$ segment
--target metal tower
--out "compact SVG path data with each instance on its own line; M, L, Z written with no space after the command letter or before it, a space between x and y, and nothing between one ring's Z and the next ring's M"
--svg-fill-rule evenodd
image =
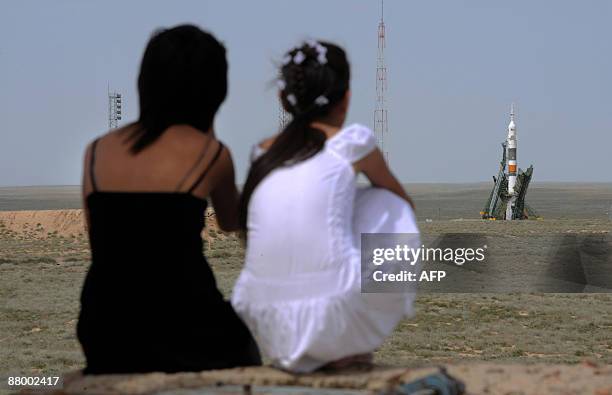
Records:
M386 106L387 74L387 70L385 62L384 51L386 44L384 17L384 0L381 0L381 18L378 27L378 48L377 59L376 90L377 94L376 107L374 113L374 131L379 147L388 163L388 152L386 149L385 142L388 132L388 112Z
M279 131L283 131L289 122L290 122L291 118L290 114L284 109L280 95L280 91L282 91L279 86L278 107L278 115L279 127ZM278 77L280 82L282 79L282 75L280 72Z
M122 119L122 95L119 93L110 91L110 88L108 88L108 117L109 129L113 129L118 127L118 121Z
M278 115L279 123L279 131L283 131L289 122L290 122L291 118L290 114L284 109L281 101L279 97L279 111Z

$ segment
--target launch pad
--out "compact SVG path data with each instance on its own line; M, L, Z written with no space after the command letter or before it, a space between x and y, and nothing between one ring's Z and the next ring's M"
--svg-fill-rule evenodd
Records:
M517 169L516 154L517 150L516 127L514 121L514 105L511 110L511 119L508 128L508 136L505 142L502 143L502 158L497 177L493 177L493 188L485 205L480 214L483 219L500 220L511 220L535 219L540 218L536 213L525 201L526 194L533 174L533 165L530 165L525 171Z

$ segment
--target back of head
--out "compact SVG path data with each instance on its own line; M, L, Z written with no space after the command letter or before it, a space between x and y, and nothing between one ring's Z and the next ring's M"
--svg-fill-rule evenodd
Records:
M282 61L279 84L281 100L285 109L292 115L294 120L305 122L310 122L318 118L325 117L335 105L343 99L349 88L350 76L350 67L344 50L338 46L327 42L308 41L300 47L293 49L286 54Z
M240 207L240 224L246 230L248 205L252 194L259 183L276 168L308 159L317 153L323 148L326 138L325 133L310 126L313 121L325 119L339 104L344 99L349 88L350 76L350 67L344 50L334 44L311 40L287 52L280 67L279 92L283 106L292 116L292 120L277 137L270 148L252 164L242 192Z
M142 61L138 82L140 113L136 129L129 138L133 141L132 152L137 153L153 142L170 126L176 124L186 124L206 133L210 128L216 113L227 94L227 64L224 47L211 34L191 25L183 25L156 32L147 45Z

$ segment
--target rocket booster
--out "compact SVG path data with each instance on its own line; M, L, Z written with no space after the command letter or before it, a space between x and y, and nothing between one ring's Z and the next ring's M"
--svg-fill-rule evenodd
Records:
M512 104L511 109L510 118L510 122L508 126L508 133L506 143L507 156L508 164L508 192L511 196L515 194L515 188L517 177L517 151L516 126L514 120L514 104Z

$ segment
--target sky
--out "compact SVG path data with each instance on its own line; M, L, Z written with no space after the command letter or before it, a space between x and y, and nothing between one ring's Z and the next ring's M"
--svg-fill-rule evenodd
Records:
M386 0L384 18L387 29L387 45L389 133L386 140L391 168L402 182L488 182L497 171L512 101L517 105L518 167L535 166L533 182L552 181L612 182L612 10L612 2L606 0L424 1ZM380 0L260 0L168 1L0 0L0 186L35 185L75 185L80 183L83 151L88 142L107 131L108 86L124 95L124 124L138 117L136 82L140 60L147 41L154 29L192 22L214 34L228 49L230 92L215 121L216 134L232 149L239 183L246 178L250 146L278 130L278 105L274 86L275 64L288 49L311 37L338 43L347 50L352 67L352 102L347 120L372 126L376 95L377 28L380 17Z

